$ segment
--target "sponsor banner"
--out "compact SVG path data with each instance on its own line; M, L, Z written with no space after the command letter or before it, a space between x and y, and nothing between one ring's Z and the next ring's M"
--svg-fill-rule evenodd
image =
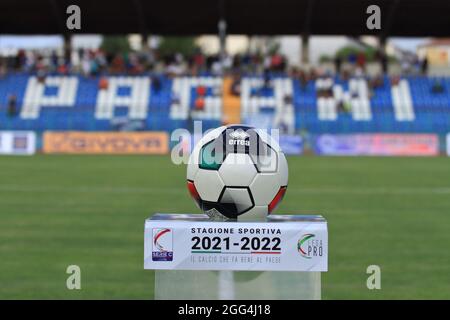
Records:
M36 134L31 131L0 131L0 154L15 155L33 155L36 151Z
M306 219L302 221L240 222L223 222L202 220L159 219L146 219L144 241L144 269L197 270L289 271L327 271L328 262L328 237L326 220L320 219ZM182 215L165 215L169 216L184 216Z
M450 156L450 132L448 135L447 133L447 137L446 141L447 139L446 143L447 141L446 145L447 155Z
M72 132L45 132L43 138L43 149L44 153L58 153L81 154L167 154L169 150L168 139L168 134L164 132Z
M433 156L439 154L439 139L437 135L433 134L353 134L331 135L318 135L314 140L314 149L316 154L325 155L370 155L393 156Z
M301 137L300 136L290 135L281 135L279 139L279 143L282 150L286 155L299 155L303 153L303 141Z

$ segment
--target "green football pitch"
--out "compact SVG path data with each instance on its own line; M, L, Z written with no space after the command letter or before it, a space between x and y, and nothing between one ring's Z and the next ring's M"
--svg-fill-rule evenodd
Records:
M172 164L169 157L149 156L49 156L40 155L32 157L0 157L0 299L22 298L27 299L41 298L76 299L131 298L146 299L153 298L153 271L143 271L143 237L144 219L156 212L198 212L186 189L185 182L185 167ZM450 298L450 159L442 157L434 158L358 158L308 157L289 157L289 186L285 197L277 212L286 214L321 213L327 218L329 226L329 272L322 276L322 295L324 299ZM66 289L67 265L80 265L82 290ZM373 264L381 267L381 290L368 290L366 268Z

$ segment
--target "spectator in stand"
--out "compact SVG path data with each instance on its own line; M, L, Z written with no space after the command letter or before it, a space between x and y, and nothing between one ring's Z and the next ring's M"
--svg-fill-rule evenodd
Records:
M348 56L348 62L353 65L355 65L357 60L357 58L356 54L352 53L351 52Z
M99 81L99 88L100 90L104 90L108 89L109 83L107 77L102 76Z
M352 106L350 100L346 99L344 99L343 104L343 108L344 112L350 113L352 110Z
M308 77L305 71L301 70L300 73L300 83L303 91L307 91L306 90L308 83Z
M434 79L433 82L432 86L431 91L433 94L440 94L444 92L444 87L441 81L437 79Z
M197 87L196 90L198 96L205 96L207 92L207 88L205 86L201 85Z
M349 70L343 70L341 74L341 79L344 81L348 81L351 77L351 72L350 74Z
M36 53L35 53L32 51L28 51L27 53L26 51L26 56L24 65L22 67L22 71L29 72L33 72L35 68L36 64Z
M271 69L275 71L283 71L284 67L284 63L283 58L280 54L276 53L274 54L273 54L271 58L270 65Z
M114 73L124 73L125 71L125 60L122 54L116 54L113 59L112 62L110 69L111 72Z
M357 55L356 60L356 64L359 69L363 72L365 72L366 64L366 57L364 52L359 52Z
M0 56L0 79L5 77L6 76L8 71L7 68L6 63Z
M90 66L91 68L90 59L90 54L86 49L81 55L81 68L82 72L85 76L89 76L90 74Z
M171 77L180 76L184 73L183 70L182 66L174 61L167 66L166 71L168 76Z
M383 51L379 51L379 58L381 66L381 67L383 74L387 74L388 70L388 58L384 52Z
M17 70L21 70L24 65L25 65L26 61L26 55L25 50L21 49L22 50L19 50L15 58L14 65L14 69Z
M15 117L17 114L17 98L15 94L10 94L8 97L8 116L11 117Z
M241 57L241 64L243 65L247 65L247 66L251 64L253 61L253 59L250 53L248 52L247 52L242 56Z
M341 72L342 59L341 58L339 55L336 55L334 59L335 71L336 74L340 74Z
M197 49L195 55L194 53L193 59L194 67L200 72L204 71L204 70L206 66L206 61L205 57L199 49Z
M317 71L314 67L310 69L309 75L309 79L313 81L315 81L318 77L318 73Z
M159 92L161 90L162 86L161 80L159 76L155 75L154 74L151 78L151 82L154 90L156 91L154 92Z
M223 67L222 63L219 59L212 62L211 69L210 69L212 74L218 76L222 75L223 71Z
M53 70L51 71L57 70L57 69L59 65L59 60L56 51L52 51L50 59L50 70Z
M399 85L400 80L400 76L396 75L392 77L391 80L391 86L394 87Z
M333 97L333 90L334 80L331 78L333 77L326 77L324 83L324 93L327 98Z
M249 72L256 73L262 73L266 67L269 68L270 66L270 58L265 58L259 53L258 53L251 56L251 62L249 68Z
M301 69L293 68L290 75L293 79L297 79L299 82L302 91L306 91L306 89L308 82L307 74Z
M236 73L237 72L243 71L245 67L243 64L245 54L244 56L237 54L232 58L232 72Z
M95 58L97 62L99 68L99 72L103 72L107 70L107 66L108 64L106 56L103 50L97 50L95 54Z
M195 110L202 111L203 111L205 106L205 102L204 97L198 97L195 101Z
M383 76L380 74L369 80L369 98L371 99L375 96L376 90L377 89L382 87L383 85L384 80Z
M143 72L143 67L140 62L137 54L133 52L132 52L130 53L129 53L127 61L127 68L131 74L139 74Z
M293 99L292 95L288 94L286 94L283 99L284 105L284 106L288 105L292 105L293 103Z
M141 74L147 71L175 76L188 75L199 75L205 71L218 76L231 71L237 73L262 75L264 79L264 88L271 88L270 75L276 72L285 72L287 60L281 53L275 53L271 55L263 55L259 53L252 54L248 52L240 55L226 56L226 63L217 55L207 56L198 48L193 55L184 57L178 53L165 56L158 56L158 49L144 48L140 51L132 51L128 54L118 54L106 53L99 49L81 49L77 54L72 51L72 59L69 61L55 51L49 53L37 51L19 50L16 56L4 59L0 66L0 72L14 70L37 73L42 82L48 72L56 72L60 74L68 74L72 72L80 72L86 76L97 75L109 72L113 74ZM347 59L357 67L347 72L343 67L343 61L341 57L336 56L334 60L336 73L340 74L342 79L346 80L358 73L362 73L366 65L366 58L363 53L349 55ZM290 75L299 80L302 90L306 90L308 81L325 76L319 65L317 69L311 68L309 72L297 70ZM382 64L383 71L387 71L387 60L380 50L376 55ZM428 66L428 60L420 60L420 65L415 68L420 68L422 73L426 73ZM233 89L235 93L240 92L240 76L233 80ZM156 79L151 79L155 88L159 85Z
M343 100L338 100L336 105L337 107L337 109L338 113L343 112L345 112L344 104Z
M240 96L241 92L241 76L237 73L236 72L233 76L233 81L231 87L231 91L232 95L236 96Z
M37 78L40 83L45 83L47 72L43 57L39 55L37 58L36 67L36 72Z
M421 72L423 75L427 75L428 73L428 58L425 56L423 60L421 62Z
M403 75L407 75L411 73L411 62L409 58L407 57L406 57L402 60L401 65L402 73Z
M68 74L69 70L68 66L64 63L62 63L58 66L57 71L58 73L64 75Z
M92 59L90 62L90 75L95 76L97 76L99 73L99 65L96 59Z
M265 91L269 90L271 87L271 80L270 71L269 69L265 69L264 71L263 78L263 85L260 90L260 95L263 95Z
M270 56L267 56L262 58L262 63L263 73L271 69L272 65L272 60ZM259 63L259 57L255 57L255 65L258 65Z
M353 76L357 78L363 77L365 74L364 69L358 66L358 68L357 66L353 73Z
M324 77L320 78L322 79L321 85L317 87L317 97L319 97L328 98L333 96L333 79L328 77Z

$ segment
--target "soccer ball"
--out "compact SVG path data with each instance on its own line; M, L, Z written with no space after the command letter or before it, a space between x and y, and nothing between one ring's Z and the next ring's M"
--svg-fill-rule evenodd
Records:
M212 218L240 220L264 220L277 206L285 194L288 182L288 167L286 159L277 142L265 131L242 125L231 125L217 128L206 134L197 144L192 151L187 168L187 186L190 194L202 211Z

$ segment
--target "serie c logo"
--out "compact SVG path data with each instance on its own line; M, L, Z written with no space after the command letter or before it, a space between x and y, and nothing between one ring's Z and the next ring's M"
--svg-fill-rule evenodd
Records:
M173 261L173 245L172 230L168 228L152 228L153 235L152 248L152 261Z

